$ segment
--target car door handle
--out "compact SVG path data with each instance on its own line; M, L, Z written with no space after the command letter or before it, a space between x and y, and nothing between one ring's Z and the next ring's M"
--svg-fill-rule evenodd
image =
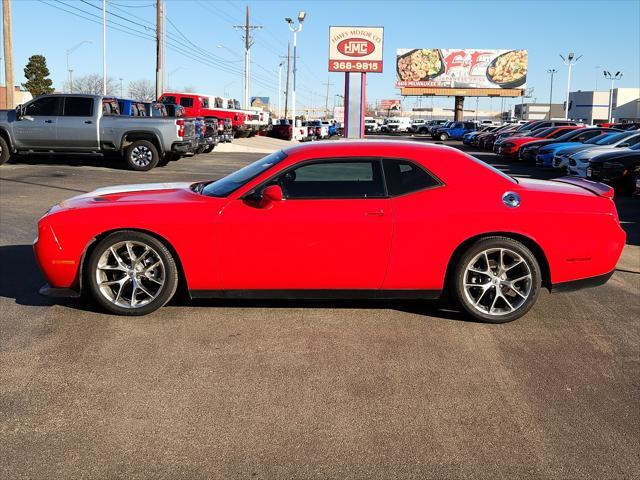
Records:
M49 123L49 124L54 122L51 120L45 120L44 123Z
M94 123L90 120L87 120L83 122L86 124L90 124Z
M367 212L366 215L369 216L382 216L384 215L384 211L382 209L375 211L371 212Z

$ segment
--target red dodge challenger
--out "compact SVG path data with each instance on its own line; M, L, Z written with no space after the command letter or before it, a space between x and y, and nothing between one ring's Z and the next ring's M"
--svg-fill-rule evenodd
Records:
M182 283L192 298L436 298L449 291L469 316L496 324L517 319L532 307L542 286L554 291L603 284L612 274L625 242L609 186L582 179L566 178L550 181L514 179L476 159L450 147L402 142L320 142L288 148L267 156L219 180L195 183L147 184L104 188L69 199L51 208L39 222L34 252L48 282L41 293L56 296L76 296L86 290L109 312L126 315L146 315L167 303Z

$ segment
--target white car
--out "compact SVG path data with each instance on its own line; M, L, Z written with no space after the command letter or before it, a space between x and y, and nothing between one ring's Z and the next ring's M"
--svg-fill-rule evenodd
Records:
M612 145L600 146L595 146L589 149L579 151L568 156L568 161L567 172L569 176L585 177L591 159L600 154L621 149L627 149L640 141L640 132L626 137Z
M407 132L411 126L411 122L410 118L406 117L392 117L386 119L384 124L380 128L380 132Z
M580 152L590 150L596 150L599 154L605 149L620 147L628 147L640 140L635 137L640 136L640 132L624 132L614 133L606 132L582 143L577 145L560 149L554 155L552 163L553 168L558 169L566 169L568 172L570 165L570 158ZM630 140L634 143L629 144Z

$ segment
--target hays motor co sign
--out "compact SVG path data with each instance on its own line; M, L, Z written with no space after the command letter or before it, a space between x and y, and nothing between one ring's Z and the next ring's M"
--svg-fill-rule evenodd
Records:
M329 72L349 72L382 73L383 61L383 27L353 27L331 26L329 33Z

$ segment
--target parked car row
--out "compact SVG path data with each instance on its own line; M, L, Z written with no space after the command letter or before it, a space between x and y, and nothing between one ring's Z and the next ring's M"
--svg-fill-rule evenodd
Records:
M492 150L496 154L519 161L535 162L540 167L557 169L571 176L586 178L604 182L613 186L621 193L633 193L637 188L638 179L640 175L640 131L637 124L615 124L616 128L605 126L586 126L577 122L562 120L549 120L547 121L534 121L519 125L509 125L470 132L464 135L463 140L464 144ZM617 128L622 126L626 129Z
M291 119L279 119L272 124L266 135L271 137L286 140L291 140L295 137L301 141L309 141L327 139L343 134L343 127L341 123L334 120L310 120L302 122L300 126L294 127Z

